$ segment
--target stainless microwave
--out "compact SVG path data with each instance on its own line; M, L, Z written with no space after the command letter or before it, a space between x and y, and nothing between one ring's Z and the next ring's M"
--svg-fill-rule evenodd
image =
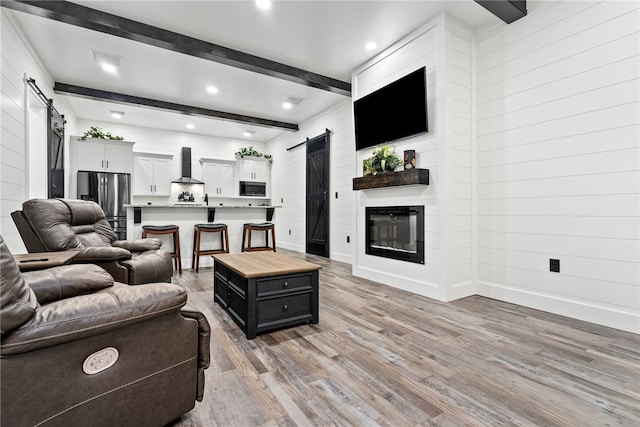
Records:
M262 182L239 181L239 196L266 197L266 183Z

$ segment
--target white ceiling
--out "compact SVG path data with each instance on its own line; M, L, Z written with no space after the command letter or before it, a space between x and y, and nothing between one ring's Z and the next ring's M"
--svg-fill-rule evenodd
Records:
M274 1L271 10L259 10L252 1L147 1L80 1L74 2L93 8L340 80L350 82L353 70L444 10L475 28L500 22L496 17L471 0L447 1ZM250 116L298 124L340 101L345 96L170 51L133 41L19 12L12 12L53 78L57 82ZM189 116L152 109L92 100L66 95L74 114L81 119L105 122L116 122L109 114L110 110L124 111L126 116L117 123L241 139L245 130L255 131L250 140L266 142L286 131L221 120ZM91 49L121 57L121 66L116 74L105 74L91 58ZM290 96L305 100L288 111L280 106ZM374 51L364 50L364 43L374 40L378 46ZM218 94L212 95L204 91L209 84L219 88ZM188 122L196 126L190 131L184 127Z

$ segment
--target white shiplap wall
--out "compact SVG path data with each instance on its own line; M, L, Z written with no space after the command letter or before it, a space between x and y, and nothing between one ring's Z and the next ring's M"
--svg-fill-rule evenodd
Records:
M640 121L639 100L640 50L638 2L529 2L529 16L514 23L477 36L477 95L478 287L479 294L640 333ZM561 273L549 272L549 258L560 258Z
M423 66L427 69L428 133L392 143L399 155L409 148L416 151L417 167L430 170L430 185L397 187L357 191L356 220L357 239L356 256L353 269L354 274L437 299L449 300L473 294L475 290L472 273L472 58L472 34L465 26L446 14L442 14L402 40L354 72L354 95L356 99L368 94ZM365 251L365 206L417 205L425 206L425 264L421 265L367 255ZM371 150L362 150L358 155L354 173L360 177L362 160L369 156Z
M25 97L26 89L24 76L33 78L46 96L54 99L54 105L59 112L65 115L66 122L66 136L75 131L75 117L63 99L53 94L53 80L35 54L33 49L14 19L12 12L0 7L1 31L1 79L0 90L2 98L1 109L0 170L0 233L13 253L26 252L24 246L10 215L15 210L21 209L21 203L29 197L28 183L29 175L27 157L29 151L46 151L46 141L41 141L38 146L29 147L26 141L25 122L26 106ZM37 175L43 181L34 185L47 186L41 171ZM65 139L65 150L68 150L68 135ZM38 194L46 194L46 188ZM33 180L37 174L30 174ZM65 166L68 170L68 161Z
M330 258L344 262L352 263L352 248L354 244L353 217L353 207L355 203L352 187L352 166L355 161L355 147L352 115L351 98L346 98L337 104L307 121L300 124L298 132L286 134L269 142L268 148L273 157L272 178L272 202L283 207L276 210L275 220L277 245L301 252L305 252L305 237L306 149L304 145L289 151L286 150L304 141L308 138L313 138L324 133L327 128L331 131L330 142L330 189L329 193L330 215ZM347 236L351 238L347 244Z

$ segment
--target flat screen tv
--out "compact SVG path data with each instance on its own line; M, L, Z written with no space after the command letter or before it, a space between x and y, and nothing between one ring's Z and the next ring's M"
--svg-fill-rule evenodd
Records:
M355 101L354 108L356 150L362 149L428 132L427 108L426 99L426 69L423 67L407 75L372 93Z

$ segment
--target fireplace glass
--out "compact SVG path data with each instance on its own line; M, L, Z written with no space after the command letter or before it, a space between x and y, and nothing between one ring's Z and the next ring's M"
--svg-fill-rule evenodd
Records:
M366 254L400 260L417 263L424 264L424 206L396 206L394 207L366 207Z

